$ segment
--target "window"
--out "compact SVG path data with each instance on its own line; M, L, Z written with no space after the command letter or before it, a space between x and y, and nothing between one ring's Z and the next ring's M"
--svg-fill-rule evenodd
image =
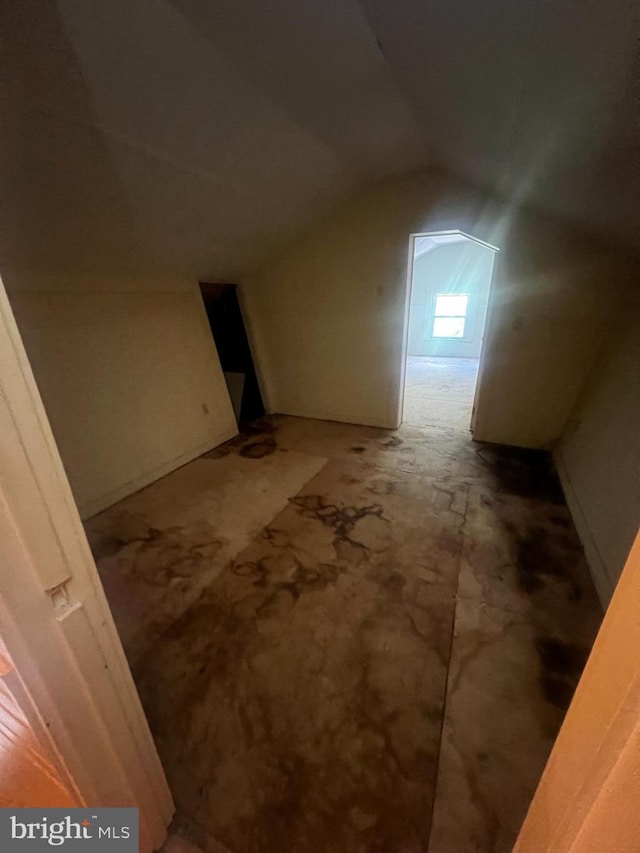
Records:
M466 318L468 307L469 294L435 293L434 298L432 337L437 338L464 338L465 332Z

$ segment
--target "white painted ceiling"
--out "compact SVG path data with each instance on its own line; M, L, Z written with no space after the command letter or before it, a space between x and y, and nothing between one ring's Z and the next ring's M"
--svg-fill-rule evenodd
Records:
M459 232L425 235L415 237L414 242L414 259L416 259L440 246L453 243L465 242L468 238Z
M455 173L513 199L559 215L582 228L639 250L640 234L640 54L638 47L640 4L634 0L494 0L451 2L447 0L362 0L371 26L378 36L393 75L412 108L422 134L437 161Z
M0 269L28 267L55 272L177 274L202 278L233 278L279 247L333 204L379 178L430 166L446 169L481 186L559 216L620 246L637 251L640 229L637 79L637 4L623 0L596 3L591 0L488 0L484 2L425 0L157 0L1 0L2 121L0 125Z

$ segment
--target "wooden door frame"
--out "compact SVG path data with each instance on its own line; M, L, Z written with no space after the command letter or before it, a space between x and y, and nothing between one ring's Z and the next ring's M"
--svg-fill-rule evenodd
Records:
M137 806L140 810L140 853L150 853L163 843L174 806L159 759L113 620L3 284L0 280L0 634L21 683L23 707L33 727L57 757L60 774L81 803L97 806Z
M607 611L581 678L514 847L514 853L637 853L640 830L638 807L640 784L638 769L640 758L640 535L639 531Z

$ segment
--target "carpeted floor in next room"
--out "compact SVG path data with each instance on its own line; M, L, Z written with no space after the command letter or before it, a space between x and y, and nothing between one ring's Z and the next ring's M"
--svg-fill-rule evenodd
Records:
M461 420L384 430L272 415L236 439L176 471L86 522L87 531L177 806L176 830L204 850L261 853L498 853L511 849L598 627L602 615L573 525L547 455L473 443Z

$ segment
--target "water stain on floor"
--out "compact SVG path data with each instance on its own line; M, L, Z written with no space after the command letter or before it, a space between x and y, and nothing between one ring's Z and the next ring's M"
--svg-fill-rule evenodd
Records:
M389 853L510 850L602 617L588 571L548 456L477 445L464 430L406 426L394 431L275 416L261 420L240 436L87 522L87 530L177 806L177 825L205 851L221 843L233 853Z

